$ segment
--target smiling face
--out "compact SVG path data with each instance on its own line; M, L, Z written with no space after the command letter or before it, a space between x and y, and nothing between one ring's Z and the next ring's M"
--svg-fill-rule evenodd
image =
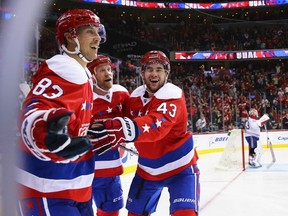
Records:
M99 29L95 26L91 25L85 25L87 26L83 26L79 27L78 32L77 38L80 46L80 53L89 61L91 61L97 58L97 55L101 39L98 33ZM76 42L73 38L71 34L67 31L64 35L66 39L67 43L67 46L68 50L73 51L78 47ZM69 55L74 58L82 65L86 66L86 62L82 59L76 54Z
M84 27L80 27L79 30L78 38L80 45L80 51L85 57L87 59L91 61L97 58L97 54L98 52L99 46L101 39L98 33L98 28L94 26L82 26Z
M168 74L167 70L166 72L163 65L164 64L156 63L153 63L146 65L145 69L142 73L142 76L143 80L147 87L147 89L150 93L154 93L158 91L166 82Z

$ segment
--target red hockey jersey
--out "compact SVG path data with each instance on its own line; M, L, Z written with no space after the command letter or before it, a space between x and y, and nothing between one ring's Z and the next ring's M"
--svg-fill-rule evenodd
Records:
M91 197L92 190L91 186L94 175L94 162L92 150L75 162L63 163L54 162L50 158L39 152L33 143L33 136L31 133L31 126L38 117L51 108L59 108L63 107L74 112L68 125L68 133L72 136L81 136L86 135L90 123L93 98L91 74L87 68L85 69L74 59L64 54L65 55L57 55L48 60L43 62L41 66L33 78L33 86L23 104L22 125L21 132L22 138L20 148L22 159L17 165L17 180L20 185L22 198L35 197L61 198L70 199L80 202L88 201Z
M142 178L150 180L162 180L172 176L180 172L189 166L195 164L198 158L196 151L195 151L191 132L187 131L187 112L185 99L182 90L178 87L170 83L167 83L156 92L152 98L144 98L145 90L143 86L138 87L131 95L127 105L129 109L128 115L136 121L139 128L139 137L135 142L135 146L139 153L137 172Z
M118 84L114 84L107 94L102 96L94 93L94 97L92 115L93 116L91 122L92 123L98 120L109 119L116 117L123 117L123 111L126 107L127 99L128 101L129 95L127 89ZM98 155L95 153L94 157L95 161L95 177L109 177L121 175L123 172L123 166L122 166L120 154L118 149L113 149L115 150L110 150L105 153L106 154Z

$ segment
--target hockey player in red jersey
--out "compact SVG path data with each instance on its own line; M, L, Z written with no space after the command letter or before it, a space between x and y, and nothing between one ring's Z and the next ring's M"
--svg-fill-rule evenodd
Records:
M86 66L90 62L96 58L100 43L106 40L105 30L98 17L92 11L83 9L74 9L63 13L56 22L56 39L59 45L61 53L43 62L33 78L33 86L23 104L23 110L21 120L21 143L20 147L21 159L17 163L17 174L16 179L19 184L20 190L19 215L68 216L93 216L93 211L91 206L92 188L92 181L94 177L94 161L92 148L101 151L101 144L92 143L86 136L90 124L93 99L93 83L91 74Z
M135 146L139 153L138 164L136 173L131 184L126 206L129 216L149 215L155 212L163 187L167 187L170 194L170 212L172 216L196 216L198 213L198 208L200 192L199 181L199 170L197 166L198 156L193 142L192 133L187 130L187 112L184 94L180 88L170 83L166 83L170 72L170 61L162 51L150 51L145 54L141 61L142 70L141 74L145 85L139 87L133 91L127 104L127 110L126 115L132 117L118 117L98 122L90 127L88 131L91 140L95 140L113 149L117 148L121 142L131 142L135 141Z
M141 60L141 74L144 84L133 91L127 104L129 117L133 119L137 124L139 131L139 137L135 142L135 146L139 154L138 164L136 173L131 184L126 205L129 216L151 215L155 211L163 188L167 186L170 196L170 214L174 216L196 216L198 213L198 204L200 191L199 184L199 171L197 167L197 160L198 158L193 141L191 132L187 131L187 112L184 94L180 88L167 81L170 71L170 61L162 51L150 51L145 54Z
M94 159L95 157L95 177L93 181L93 198L97 207L97 216L119 216L119 210L124 206L120 176L123 172L123 167L121 161L120 153L118 148L108 151L104 154L99 155L95 152ZM105 119L111 119L115 117L123 117L123 111L129 98L129 94L126 88L117 84L113 84L113 72L111 67L112 63L109 57L102 55L98 55L97 59L88 64L88 68L91 72L94 79L93 98L92 123Z

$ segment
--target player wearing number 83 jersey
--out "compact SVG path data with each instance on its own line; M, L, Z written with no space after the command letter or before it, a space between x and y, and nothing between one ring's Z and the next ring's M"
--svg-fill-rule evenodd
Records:
M32 79L33 85L24 102L21 118L21 138L19 150L21 158L17 163L16 174L16 180L19 184L20 191L19 196L19 215L32 216L62 216L66 215L73 216L94 216L91 204L92 186L95 165L93 157L92 144L86 136L90 124L93 100L93 87L92 76L86 64L96 58L100 42L105 40L105 31L98 16L88 9L73 9L62 14L56 22L56 38L62 52L43 62Z
M94 166L93 153L89 152L73 163L59 157L50 157L49 152L39 151L39 147L35 144L33 144L34 140L38 138L31 132L38 117L53 108L64 108L73 111L67 126L68 134L76 137L85 135L89 126L91 115L91 111L93 100L92 86L89 80L89 71L84 69L73 59L65 55L58 55L44 62L43 62L39 70L42 73L37 73L33 78L33 83L37 83L31 90L23 104L23 113L22 140L23 138L22 147L23 151L21 155L23 162L18 163L18 181L21 187L20 198L39 197L64 198L75 200L81 202L89 200L91 196L91 185L94 173ZM45 136L45 134L38 133L39 136ZM37 125L34 129L41 128Z

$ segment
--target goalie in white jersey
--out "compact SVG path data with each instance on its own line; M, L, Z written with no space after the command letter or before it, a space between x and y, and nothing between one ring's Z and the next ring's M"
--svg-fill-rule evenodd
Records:
M261 165L259 161L260 155L260 153L259 148L262 146L258 146L258 142L260 137L260 126L258 120L258 112L256 109L252 108L251 108L249 112L249 117L245 124L245 136L247 143L248 141L249 149L249 165L253 167L261 167Z

